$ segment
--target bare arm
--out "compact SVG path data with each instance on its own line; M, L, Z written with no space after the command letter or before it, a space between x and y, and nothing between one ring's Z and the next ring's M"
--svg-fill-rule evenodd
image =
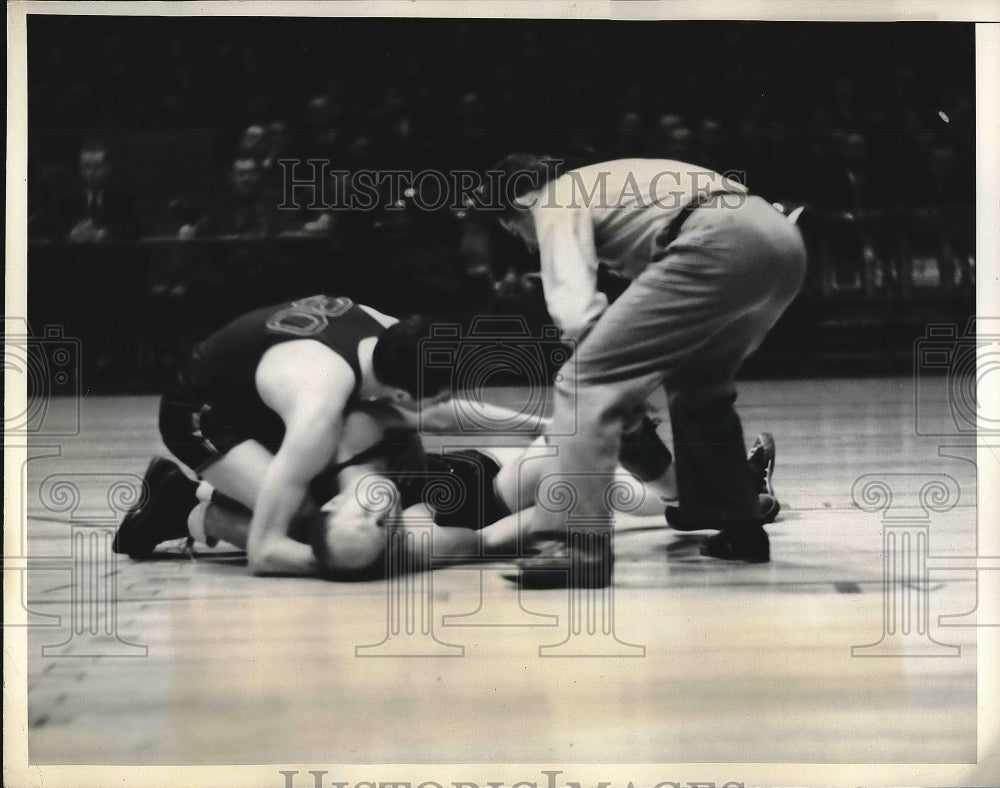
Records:
M247 541L248 562L254 574L317 574L319 569L310 547L288 537L289 525L307 499L308 485L327 465L333 457L341 435L343 411L354 385L353 373L345 361L317 342L305 341L288 343L271 349L263 358L257 372L257 387L265 403L279 414L285 423L285 435L280 448L266 471L254 509Z
M488 432L492 427L499 431L516 431L520 433L540 434L548 424L547 418L534 413L521 411L473 399L457 397L425 409L419 414L403 414L409 417L409 423L427 433L455 434L468 432L474 426L477 431Z
M416 534L425 532L430 529L434 556L438 557L457 558L477 558L481 555L479 532L468 529L439 526L432 521L433 512L425 505L421 503L409 507L402 512L401 520L397 527ZM411 554L423 559L422 551L411 551ZM414 546L408 539L407 550ZM421 567L426 570L431 567Z
M438 557L479 560L492 554L510 555L517 546L522 522L530 522L531 509L510 515L480 530L439 526L431 521L431 512L421 503L408 508L403 512L400 527L415 532L430 528L434 555Z
M330 460L340 432L339 420L297 414L287 428L284 441L265 475L251 521L247 542L248 563L254 574L316 575L319 569L311 547L287 536L290 523L306 501L308 484Z

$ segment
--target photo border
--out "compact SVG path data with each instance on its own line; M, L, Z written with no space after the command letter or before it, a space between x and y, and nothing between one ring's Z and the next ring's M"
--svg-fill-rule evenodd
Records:
M4 571L5 623L16 626L4 630L4 784L58 786L229 786L238 784L284 787L283 769L300 771L300 785L310 769L328 770L323 782L405 782L447 785L454 781L515 783L527 780L546 786L546 771L561 771L560 779L592 785L611 780L613 786L651 786L664 781L756 785L883 785L986 786L1000 783L1000 628L978 628L978 762L974 764L584 764L482 764L294 765L179 767L40 765L29 763L27 745L26 632L17 586L20 571ZM1000 21L999 2L910 2L905 5L859 1L743 2L708 0L695 4L684 2L556 2L549 0L454 2L206 2L202 3L16 2L7 4L7 139L5 316L24 316L26 308L26 213L27 144L26 21L28 14L204 16L360 16L642 20L875 21ZM982 274L999 270L1000 230L996 206L1000 205L1000 65L1000 24L978 24L976 30L977 88L977 313L994 315L1000 300L998 277ZM7 536L20 527L25 510L20 470L27 458L27 447L11 443L4 448L4 522ZM988 453L996 454L1000 447L980 443L979 522L997 522L1000 479L983 478ZM5 412L23 412L26 400L22 377L5 370ZM17 569L5 559L4 569Z

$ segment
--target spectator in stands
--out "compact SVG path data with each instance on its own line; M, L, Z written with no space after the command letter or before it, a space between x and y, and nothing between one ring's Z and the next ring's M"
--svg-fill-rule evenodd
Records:
M308 98L301 119L301 131L295 149L296 155L303 159L318 158L333 162L342 157L345 147L342 133L338 126L339 116L343 114L343 107L339 104L335 104L329 96L316 93Z
M733 148L733 141L732 134L715 118L709 117L702 120L697 133L695 141L696 152L693 157L694 160L717 172L725 172L736 166L738 157Z
M253 158L261 162L265 154L266 146L266 137L267 133L265 127L259 124L255 124L248 127L243 133L238 144L238 151L241 157L248 158Z
M680 115L671 113L663 113L658 117L654 131L650 136L650 143L647 154L650 158L669 159L684 161L693 161L695 153L693 136L691 130Z
M245 237L266 237L272 235L275 229L275 218L272 213L276 206L267 204L263 170L259 161L251 157L240 157L233 161L231 173L234 200L231 209L228 229L235 234Z
M624 158L635 155L636 151L640 149L644 123L641 115L635 112L626 112L620 117L617 127L615 137L610 144L611 154L610 159Z
M930 190L934 197L935 202L948 206L970 204L974 195L974 188L970 188L975 180L964 176L962 162L954 145L943 139L934 143L930 149L929 170L931 175Z
M238 154L229 171L228 187L209 210L202 212L196 207L185 206L183 223L178 237L184 239L214 236L237 236L247 238L263 238L273 236L278 231L277 202L265 187L261 165L255 158Z
M468 91L460 96L457 109L458 131L451 154L452 166L472 169L485 168L491 159L490 136L485 128L486 106L480 94L474 91Z
M193 110L194 89L197 78L191 57L181 40L175 39L169 45L167 55L160 66L159 79L162 83L158 86L157 93L160 97L160 105L164 121L172 128L184 129Z
M74 194L66 199L62 213L69 228L66 238L76 242L91 242L112 239L132 238L139 235L139 223L134 208L134 200L111 186L110 179L112 169L107 146L100 141L92 140L84 144L79 154L79 167L80 183Z
M863 135L857 132L852 132L839 137L843 176L838 183L833 185L835 189L835 198L841 204L857 215L867 208L878 204L877 184L874 180L869 162L867 141Z

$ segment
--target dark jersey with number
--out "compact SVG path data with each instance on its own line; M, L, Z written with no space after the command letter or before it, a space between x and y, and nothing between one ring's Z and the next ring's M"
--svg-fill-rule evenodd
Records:
M239 317L201 343L195 348L187 365L180 371L179 380L186 399L197 399L209 405L213 411L224 413L227 420L264 437L283 435L281 419L261 400L254 376L263 356L271 347L287 342L308 339L322 343L343 358L354 372L356 391L361 379L357 347L363 339L379 335L385 327L348 298L318 295L259 309Z

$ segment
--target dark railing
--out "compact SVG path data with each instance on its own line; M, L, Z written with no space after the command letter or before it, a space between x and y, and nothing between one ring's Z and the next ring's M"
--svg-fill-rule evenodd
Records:
M80 390L98 392L155 390L190 345L229 319L253 307L318 292L346 294L379 308L421 310L421 303L401 304L398 284L389 277L391 249L382 241L378 255L360 256L328 238L290 236L265 239L222 238L191 240L160 238L87 244L32 241L28 257L28 319L33 333L43 337L46 327L60 329L60 337L78 339ZM800 221L811 258L803 291L744 370L744 375L763 376L803 374L909 372L914 344L931 322L963 325L975 309L975 238L972 209L939 209L883 210L859 214L805 211ZM462 321L475 311L523 316L533 332L549 322L540 290L530 287L486 292L456 271L452 285L461 293Z

